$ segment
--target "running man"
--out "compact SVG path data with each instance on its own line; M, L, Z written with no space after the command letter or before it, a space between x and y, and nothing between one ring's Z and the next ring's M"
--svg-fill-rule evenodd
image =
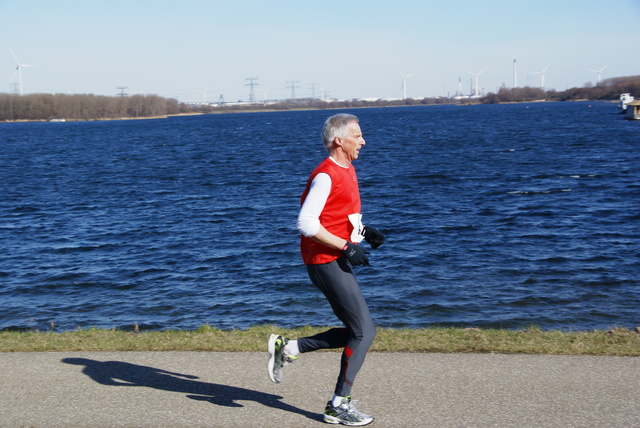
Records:
M310 176L302 196L297 226L301 234L300 248L302 257L312 282L325 296L338 319L344 324L344 328L334 328L314 336L291 340L276 334L271 335L268 342L269 361L268 368L270 379L276 383L281 383L283 367L288 363L295 361L300 354L320 349L343 348L340 370L333 396L325 406L324 421L328 423L361 426L371 423L374 418L357 410L351 399L351 391L355 378L363 363L367 352L375 337L376 329L352 267L369 265L368 251L357 244L364 239L375 250L385 241L383 234L376 229L362 225L360 212L361 204L357 178L352 162L358 158L360 150L365 144L357 117L349 114L338 114L327 118L322 131L322 142L330 155L317 166Z

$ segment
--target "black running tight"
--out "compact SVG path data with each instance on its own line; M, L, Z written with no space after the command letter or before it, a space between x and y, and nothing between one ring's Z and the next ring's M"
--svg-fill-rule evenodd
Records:
M341 396L349 396L354 380L364 361L367 352L375 337L376 331L367 305L351 266L345 258L340 258L331 263L316 265L307 265L308 274L311 280L322 292L330 303L334 313L345 326L345 328L335 328L313 336L298 339L298 345L301 353L314 351L319 349L344 348L341 361L341 368L334 394Z

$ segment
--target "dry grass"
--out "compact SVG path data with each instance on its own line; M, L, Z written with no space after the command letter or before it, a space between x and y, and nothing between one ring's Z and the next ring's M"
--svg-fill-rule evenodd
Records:
M623 328L617 328L607 331L569 332L557 331L545 331L535 328L520 330L441 328L420 329L380 329L370 351L374 352L479 353L509 353L611 356L640 356L640 332ZM287 330L268 325L242 330L220 330L206 325L194 331L126 331L95 329L79 330L59 333L51 332L0 332L0 352L88 351L208 351L231 352L265 352L267 336L273 332L292 338L313 335L326 329L317 327L304 327Z

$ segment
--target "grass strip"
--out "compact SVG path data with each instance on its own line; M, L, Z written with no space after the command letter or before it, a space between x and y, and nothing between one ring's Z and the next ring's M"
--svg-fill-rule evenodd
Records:
M558 355L627 356L640 356L640 329L632 330L620 328L582 332L545 331L535 328L515 330L464 328L386 329L379 328L371 352L471 353L537 354ZM324 327L302 327L294 329L283 329L270 325L258 326L243 330L222 330L205 325L194 331L173 330L140 332L91 328L64 332L12 331L0 332L0 352L103 351L207 351L230 352L265 352L267 336L273 332L291 338L313 335L325 331Z

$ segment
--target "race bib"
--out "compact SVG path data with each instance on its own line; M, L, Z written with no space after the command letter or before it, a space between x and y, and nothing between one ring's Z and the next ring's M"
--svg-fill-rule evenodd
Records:
M361 242L365 238L362 234L363 228L362 221L361 223L362 215L359 213L355 213L348 216L348 218L353 227L353 231L352 231L350 240L355 243Z

